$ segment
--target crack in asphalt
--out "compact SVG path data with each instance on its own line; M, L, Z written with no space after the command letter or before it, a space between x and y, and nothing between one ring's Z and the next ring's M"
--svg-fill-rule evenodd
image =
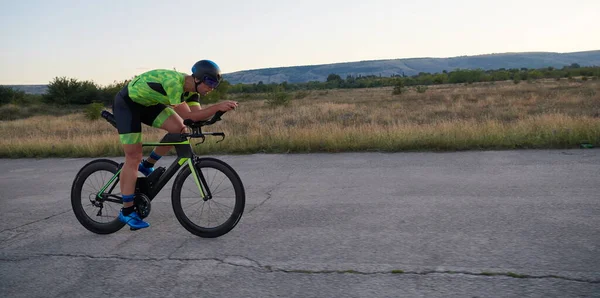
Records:
M0 233L8 231L14 230L30 225L47 220L52 218L58 216L62 215L66 213L72 212L72 210L68 210L57 214L51 215L47 217L33 221L27 223L14 227L5 229L0 231Z
M17 255L10 256L4 255L0 255L0 261L11 262L18 262L43 257L85 258L90 259L107 260L155 262L164 261L186 262L211 261L226 265L246 268L266 272L296 274L350 274L370 276L371 275L418 275L422 276L435 274L458 275L465 275L481 277L506 277L524 279L557 279L567 281L594 284L599 284L600 280L593 279L577 278L555 275L536 275L522 274L511 272L488 272L484 271L480 272L443 270L404 271L399 269L383 271L374 271L364 272L351 269L343 270L322 270L290 269L276 268L269 265L263 265L258 261L242 256L228 256L224 258L175 258L171 257L157 258L147 257L141 258L122 256L97 256L82 254L49 254Z
M266 191L266 196L267 196L263 201L256 205L250 210L249 209L248 214L252 212L256 209L260 207L272 198L272 192L278 188L280 186L285 183L289 181L292 175L291 171L286 178L282 181L278 182L277 184L270 188Z
M171 252L167 258L168 259L172 259L172 256L188 242L188 240L183 241L172 253Z

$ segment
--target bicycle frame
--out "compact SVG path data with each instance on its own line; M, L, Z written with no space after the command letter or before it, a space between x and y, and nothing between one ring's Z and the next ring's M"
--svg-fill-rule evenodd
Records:
M202 198L208 201L212 196L206 184L205 178L202 174L195 166L195 155L191 147L190 140L186 138L183 134L167 133L159 143L143 143L142 146L174 146L177 153L177 158L155 182L151 185L148 184L140 188L140 179L146 179L146 177L139 177L135 187L139 187L141 192L145 194L151 201L155 197L183 165L187 163L194 177ZM110 187L109 193L114 189L119 181L119 176L121 172L122 168L121 167L98 193L97 198L107 201L113 201L118 203L122 203L122 198L118 196L105 194L105 190ZM221 133L204 133L207 135L221 135ZM118 198L118 200L109 198L109 197Z

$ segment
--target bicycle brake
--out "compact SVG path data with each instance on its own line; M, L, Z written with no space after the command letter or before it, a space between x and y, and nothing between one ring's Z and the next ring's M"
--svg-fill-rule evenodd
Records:
M203 136L198 138L202 139L202 141L195 144L196 146L204 143L206 138L207 137Z

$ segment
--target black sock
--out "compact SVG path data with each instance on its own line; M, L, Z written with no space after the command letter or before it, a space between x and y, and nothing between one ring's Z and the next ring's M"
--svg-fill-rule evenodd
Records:
M122 208L123 214L125 216L129 215L134 212L135 212L135 206L129 206L131 207Z
M154 165L154 163L150 163L148 160L144 160L142 164L145 168L152 168Z

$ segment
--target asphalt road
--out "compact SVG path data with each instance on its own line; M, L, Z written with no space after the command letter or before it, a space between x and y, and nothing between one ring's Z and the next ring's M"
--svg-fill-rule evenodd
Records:
M96 235L83 228L75 218L70 205L70 187L76 172L90 159L36 159L0 160L0 296L5 297L510 297L600 297L600 150L549 150L437 153L376 153L219 156L237 170L245 184L247 195L246 210L237 228L217 239L203 239L188 233L175 219L170 203L170 184L153 203L149 229L132 232L125 228L111 235ZM163 165L170 163L173 158L164 158Z

